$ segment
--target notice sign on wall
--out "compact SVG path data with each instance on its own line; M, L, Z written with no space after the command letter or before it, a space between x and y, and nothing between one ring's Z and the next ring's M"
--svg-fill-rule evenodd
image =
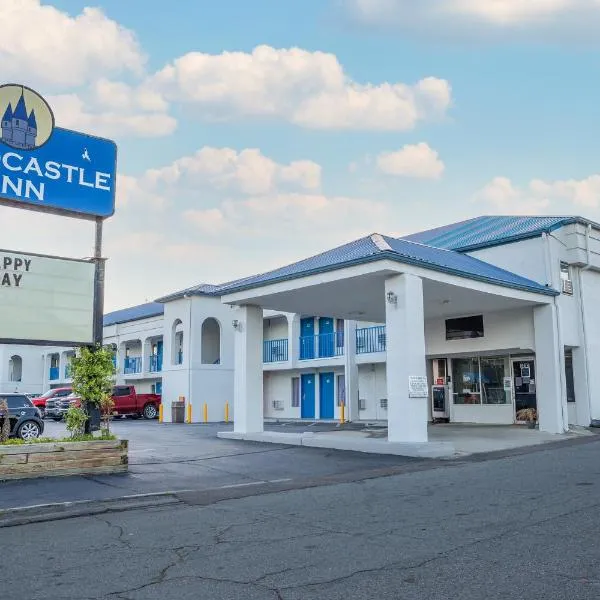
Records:
M428 386L427 377L423 376L409 376L409 398L428 398Z
M66 259L4 250L0 250L0 343L18 342L23 343L88 344L93 342L94 276L95 266L91 261Z

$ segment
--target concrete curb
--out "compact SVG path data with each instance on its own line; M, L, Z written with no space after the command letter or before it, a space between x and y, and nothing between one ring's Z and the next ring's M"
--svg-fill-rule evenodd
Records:
M455 446L450 442L398 443L381 439L377 439L354 436L345 436L338 433L315 433L311 432L291 433L266 431L258 433L245 433L229 432L218 432L217 437L224 439L271 443L319 448L326 448L338 450L421 458L451 458L456 456Z
M113 499L97 500L87 500L46 504L0 510L0 528L80 517L91 516L107 513L134 510L142 508L155 507L177 504L181 502L176 495L182 492L169 491L163 492L125 496Z

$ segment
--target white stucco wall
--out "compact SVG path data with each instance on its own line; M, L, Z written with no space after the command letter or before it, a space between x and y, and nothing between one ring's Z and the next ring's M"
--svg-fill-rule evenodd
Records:
M365 409L359 411L359 418L362 420L387 420L387 410L381 407L380 400L387 398L386 377L386 368L385 363L377 363L375 364L362 364L358 366L358 374L359 400L364 400Z
M18 392L40 394L44 392L44 365L41 347L18 345L0 345L0 392ZM9 364L10 360L13 355L20 356L22 361L22 373L20 382L10 381Z
M341 411L337 404L338 392L338 375L344 374L344 369L338 366L333 366L316 369L309 369L282 371L273 371L265 372L263 378L263 402L265 418L280 419L301 419L301 398L299 407L292 407L292 377L299 377L303 374L312 373L315 377L315 418L319 419L319 374L324 373L334 373L334 419L341 419ZM280 401L283 409L275 409L272 401ZM345 415L349 414L346 409ZM300 397L302 392L300 387Z
M265 372L263 380L264 406L264 414L266 418L283 419L299 419L301 415L301 411L300 406L296 407L292 407L292 376L300 377L300 372L294 372L286 371L284 372ZM272 406L275 401L279 402L282 408L277 410Z
M587 365L589 372L588 380L589 384L590 409L591 419L597 420L600 419L600 379L598 376L598 371L600 367L600 312L598 305L600 298L600 273L592 271L585 271L581 273L582 284L584 288L585 304L585 329L588 354ZM577 386L576 388L576 400L577 398Z
M264 340L271 340L288 339L288 322L286 316L278 316L280 317L266 318L264 320L264 325L263 332Z
M234 331L232 327L232 320L235 316L229 306L222 304L219 298L198 296L182 299L165 304L164 334L163 386L164 422L171 422L171 402L182 396L192 405L192 422L202 422L204 417L203 406L207 404L208 420L212 422L224 421L225 415L225 404L229 403L229 418L233 420L233 373ZM202 323L209 318L214 318L220 325L220 364L202 364ZM172 325L178 318L183 323L183 365L172 364Z
M483 314L484 328L484 337L480 338L459 340L446 340L445 318L429 320L425 321L425 332L426 352L428 356L448 356L454 354L488 352L512 349L534 350L533 312L531 308L524 308L520 309Z

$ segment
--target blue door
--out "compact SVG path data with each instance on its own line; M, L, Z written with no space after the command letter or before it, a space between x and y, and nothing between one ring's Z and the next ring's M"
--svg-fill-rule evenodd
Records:
M157 371L162 371L163 353L163 341L158 341L157 344Z
M319 377L320 389L320 419L334 419L334 373L320 373Z
M315 374L301 374L301 418L310 419L315 417Z
M335 339L334 338L334 322L332 318L319 318L319 357L329 357L334 356Z
M302 360L315 358L315 350L314 319L313 317L301 319L300 358Z

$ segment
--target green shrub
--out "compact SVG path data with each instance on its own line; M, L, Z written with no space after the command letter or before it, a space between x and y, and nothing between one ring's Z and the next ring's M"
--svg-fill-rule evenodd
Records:
M82 408L71 406L67 411L65 415L66 427L71 434L72 439L84 435L86 422L88 418L86 412Z
M104 429L108 430L113 406L112 397L113 377L115 373L115 368L113 362L113 351L108 347L83 347L77 350L77 354L71 361L72 369L73 391L82 401L84 410L87 405L92 405L100 409L104 425Z

